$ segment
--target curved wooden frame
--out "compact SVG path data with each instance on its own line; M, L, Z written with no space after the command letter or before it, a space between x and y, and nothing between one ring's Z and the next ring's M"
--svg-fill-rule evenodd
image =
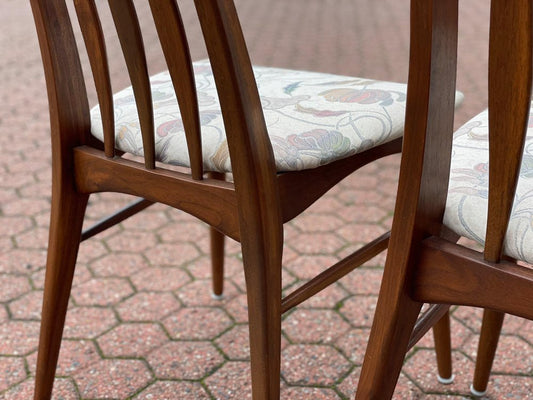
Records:
M492 0L489 65L489 110L490 160L489 211L485 249L481 254L450 242L442 222L447 192L451 154L458 26L458 0L411 0L411 48L405 132L398 193L387 260L374 321L357 392L356 400L384 400L392 397L418 313L423 302L468 305L486 308L475 381L486 384L504 311L533 319L530 301L533 296L533 271L502 258L501 252L515 191L530 107L533 51L533 0Z
M36 381L35 400L50 399L65 317L80 240L89 236L155 202L161 202L189 213L210 224L214 255L213 268L218 281L215 290L221 292L223 234L241 242L248 297L253 396L254 400L279 398L281 314L354 269L386 247L389 235L381 237L340 262L281 302L281 261L283 242L283 223L297 216L339 181L360 167L380 157L400 152L402 143L399 139L343 160L308 171L277 174L276 168L249 57L233 2L228 0L195 0L220 99L233 169L234 183L224 182L222 174L204 173L202 168L197 105L189 53L177 3L173 0L149 1L165 55L185 118L188 145L191 156L191 175L155 166L153 139L153 120L146 63L140 30L132 0L109 2L134 89L141 123L145 155L144 163L122 159L113 148L111 85L105 59L105 45L94 0L74 0L88 52L104 119L104 146L95 143L90 133L89 109L82 70L65 0L30 0L37 28L48 89L52 138L52 210ZM122 192L139 196L145 199L113 217L82 236L81 229L89 194L102 191ZM170 31L160 29L168 24ZM183 56L177 58L171 49Z

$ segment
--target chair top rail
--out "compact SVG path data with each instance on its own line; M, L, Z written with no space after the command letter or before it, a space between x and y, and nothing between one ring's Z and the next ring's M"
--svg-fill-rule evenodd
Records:
M104 36L96 5L94 0L75 0L74 2L77 15L84 41L87 51L96 88L103 125L105 153L107 157L114 157L115 153L115 127L113 97L106 47Z
M203 168L201 134L199 111L193 66L185 30L178 5L175 0L150 0L149 2L159 38L179 104L180 113L183 121L189 153L192 179L203 179Z
M145 168L150 169L155 169L154 117L150 82L146 58L142 36L136 11L132 0L109 0L109 5L121 46L125 59L133 90L140 122L144 153Z
M532 69L533 2L529 0L491 0L491 11L489 53L489 202L486 237L484 254L487 261L496 262L500 260L504 240L512 209L520 168L528 122L531 99Z

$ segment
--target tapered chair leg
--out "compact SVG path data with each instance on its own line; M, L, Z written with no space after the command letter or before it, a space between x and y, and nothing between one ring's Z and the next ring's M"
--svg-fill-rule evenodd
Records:
M381 293L395 290L384 282L379 297L373 324L366 352L359 382L355 398L357 400L384 400L391 399L402 367L409 340L421 308L422 304L415 302L402 292L395 296L390 293ZM395 303L387 302L389 298L395 298Z
M271 246L256 246L255 243L250 246L243 242L243 256L247 293L249 324L252 385L252 400L279 400L280 392L280 363L281 341L281 263L282 243L269 243ZM257 242L256 238L252 240L247 242Z
M66 314L78 250L80 242L83 219L87 203L88 196L72 192L56 191L59 195L53 196L52 203L51 218L44 290L44 294L35 386L34 400L49 400L51 396Z
M451 384L454 379L452 368L451 345L450 322L450 316L448 311L433 327L433 331L438 371L438 381L443 384Z
M503 313L485 309L477 355L476 364L473 383L471 387L472 394L479 396L483 396L486 392L489 379L502 327L505 314Z
M225 235L221 233L213 227L210 227L210 236L212 279L213 297L216 299L221 299L223 295L224 273L224 253Z

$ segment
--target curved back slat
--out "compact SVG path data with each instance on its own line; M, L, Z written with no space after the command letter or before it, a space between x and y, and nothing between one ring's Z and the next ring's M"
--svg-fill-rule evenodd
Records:
M109 4L122 49L126 62L135 97L140 122L143 144L145 164L146 168L151 169L155 168L154 120L152 99L147 64L141 32L134 4L132 0L109 0Z
M192 178L198 180L203 178L202 147L198 103L193 68L187 39L180 12L176 0L150 0L150 5L160 41L179 104L180 112L185 130L189 153Z
M532 53L533 3L529 0L492 0L491 7L490 47L489 54L489 205L485 249L484 253L487 260L494 262L499 261L514 199L520 168L531 101L532 67L533 51Z
M102 28L94 0L75 0L74 3L88 55L95 83L103 125L105 153L107 157L114 157L115 153L115 130L113 98L106 47Z

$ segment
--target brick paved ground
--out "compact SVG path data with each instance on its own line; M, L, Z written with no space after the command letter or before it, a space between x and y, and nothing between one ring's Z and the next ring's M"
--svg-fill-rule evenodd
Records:
M238 244L227 245L226 298L220 302L210 298L207 228L184 214L162 206L156 206L82 245L80 252L54 392L56 399L241 399L250 398L245 295ZM28 0L1 0L0 5L0 154L0 217L0 398L26 400L31 397L40 313L50 200L50 155L47 104L41 64ZM405 81L407 72L408 0L239 0L238 6L255 63ZM353 396L377 295L384 257L380 256L286 316L283 323L282 385L284 399L344 399ZM389 229L397 180L398 157L391 157L368 167L341 183L304 214L287 225L283 275L285 289L295 287L366 240ZM448 387L436 384L433 342L429 334L408 356L395 395L395 399L467 399L479 328L480 312L463 307L454 309L452 322L456 383ZM507 318L491 384L489 399L532 399L533 327L519 318ZM458 113L458 123L483 108L486 56L487 0L462 1L459 86L467 94L464 106ZM106 195L93 198L87 216L88 224L129 201L124 195ZM193 54L196 59L204 56L192 12L184 12L193 40ZM153 32L147 40L153 72L161 68ZM113 61L113 75L119 79L116 88L126 85L121 64ZM150 28L146 2L138 0L144 27ZM118 54L117 47L111 46L111 54Z

